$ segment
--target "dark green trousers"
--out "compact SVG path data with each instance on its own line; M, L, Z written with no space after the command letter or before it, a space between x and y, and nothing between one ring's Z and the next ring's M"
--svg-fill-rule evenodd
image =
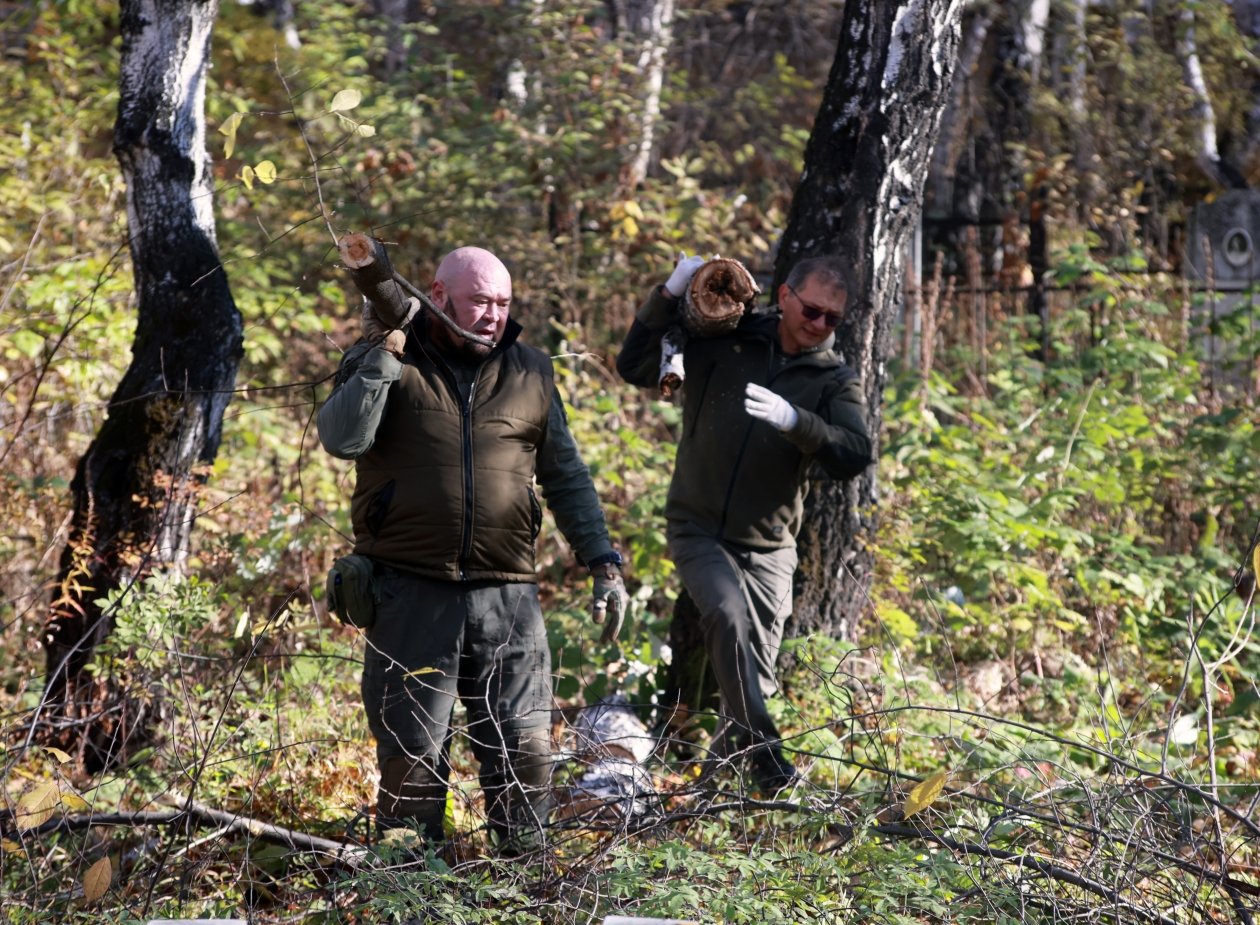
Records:
M551 692L550 652L534 583L447 582L428 579L378 566L380 599L375 622L366 639L362 693L370 729L376 739L381 781L378 793L378 828L419 827L429 838L441 838L448 787L447 740L456 697L464 704L468 720L467 736L479 765L488 823L499 839L538 840L550 809L552 757L550 739Z
M757 552L708 537L689 535L673 527L669 534L670 551L682 582L699 610L707 652L719 687L722 716L712 749L717 758L728 758L747 749L756 773L767 778L791 772L780 750L780 733L766 706L766 698L776 691L775 663L780 650L785 624L792 611L792 580L798 559L794 548Z

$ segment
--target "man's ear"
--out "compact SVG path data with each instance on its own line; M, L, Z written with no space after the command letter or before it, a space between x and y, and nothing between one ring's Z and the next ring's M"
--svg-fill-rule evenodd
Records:
M430 295L433 302L441 309L446 299L445 286L443 282L439 280L434 280L431 287Z

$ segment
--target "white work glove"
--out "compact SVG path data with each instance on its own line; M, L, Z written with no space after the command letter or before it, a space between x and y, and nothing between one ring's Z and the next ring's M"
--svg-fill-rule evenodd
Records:
M621 628L628 609L629 598L620 569L615 563L610 562L593 567L591 571L593 582L592 618L595 623L605 626L599 642L604 645L615 640Z
M756 419L764 421L781 431L791 430L798 421L798 412L793 405L769 389L750 382L746 387L745 408L746 412Z
M708 261L699 255L688 257L685 252L680 252L676 266L671 275L664 285L666 290L677 299L685 294L691 279L695 272Z

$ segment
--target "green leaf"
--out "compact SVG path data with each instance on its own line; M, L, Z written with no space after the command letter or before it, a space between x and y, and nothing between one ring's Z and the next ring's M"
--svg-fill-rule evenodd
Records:
M62 806L69 811L80 812L90 810L90 804L82 797L78 794L72 791L68 791L61 794L60 801Z
M270 184L275 182L277 175L275 164L270 160L265 160L258 164L254 169L254 173L258 180L265 184Z
M45 340L43 336L33 331L27 330L17 330L12 333L9 338L10 345L21 355L31 358L39 356L42 352Z
M355 108L360 104L362 97L359 91L352 89L346 89L338 92L335 96L329 108L330 112L344 112Z
M231 158L233 153L238 129L243 119L243 114L238 112L231 115L220 127L218 131L226 137L224 153L224 158Z

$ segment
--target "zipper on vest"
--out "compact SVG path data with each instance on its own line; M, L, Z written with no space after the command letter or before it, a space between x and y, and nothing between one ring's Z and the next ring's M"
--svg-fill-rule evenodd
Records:
M473 449L472 436L472 409L481 367L480 364L473 376L470 386L468 400L462 410L463 475L465 484L461 550L458 564L459 580L466 580L465 567L472 551L474 500Z

